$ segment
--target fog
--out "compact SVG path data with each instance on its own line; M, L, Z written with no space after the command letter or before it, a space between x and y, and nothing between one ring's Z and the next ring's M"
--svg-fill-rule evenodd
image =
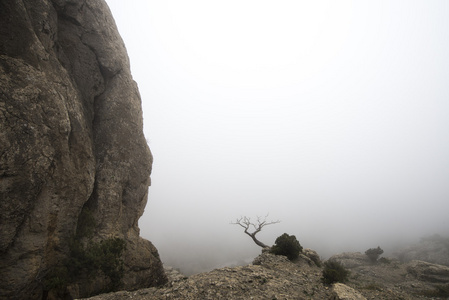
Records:
M418 241L420 237L433 234L449 235L449 3L445 1L268 1L261 0L192 1L107 0L130 56L132 73L139 86L144 114L144 131L154 157L152 181L145 213L139 221L142 236L152 241L158 249L163 262L189 274L222 266L250 262L261 250L239 227L229 223L241 216L255 217L268 215L267 220L282 220L279 224L267 226L257 236L264 243L273 244L276 237L285 232L296 236L303 247L315 249L323 258L344 251L364 251L368 248L381 246L387 256L398 246Z

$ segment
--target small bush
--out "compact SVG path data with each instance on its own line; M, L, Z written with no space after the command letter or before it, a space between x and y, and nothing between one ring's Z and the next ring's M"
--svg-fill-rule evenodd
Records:
M44 289L48 291L49 290L61 290L65 289L66 286L68 281L69 276L67 268L64 266L55 266L57 267L52 268L49 273L45 276L44 281Z
M291 260L298 258L299 254L302 250L303 249L299 242L294 235L289 236L286 232L284 234L278 237L275 242L275 243L274 247L273 245L270 252L276 255L282 255L287 256L288 259Z
M383 257L382 257L378 259L378 263L379 262L383 264L391 264L391 260L387 258Z
M93 243L86 247L83 246L78 240L74 240L71 244L71 256L67 266L71 274L76 277L84 273L89 277L96 276L100 271L110 279L110 290L115 290L120 287L124 272L123 265L122 254L126 247L126 244L124 240L119 238L111 238L102 241L99 243Z
M377 261L379 257L384 251L378 246L377 248L371 248L365 251L365 253L368 257L373 263L377 262Z
M349 272L344 266L337 261L333 260L329 260L324 263L322 282L326 284L331 284L337 282L345 283L348 280Z
M366 285L362 287L363 289L375 291L382 291L383 286L377 283L373 282L371 283Z

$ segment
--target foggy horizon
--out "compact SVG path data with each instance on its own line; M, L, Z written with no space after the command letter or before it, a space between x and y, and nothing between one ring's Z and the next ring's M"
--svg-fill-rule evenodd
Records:
M389 255L398 247L419 241L421 237L437 234L449 237L449 56L449 7L446 1L380 1L373 2L335 1L285 1L278 3L267 1L134 1L107 0L130 57L132 74L139 87L144 115L144 132L154 157L152 180L145 212L139 221L141 235L156 246L163 262L186 272L202 271L234 263L248 263L262 251L238 226L229 224L242 216L253 218L269 214L267 219L282 221L266 227L257 235L261 241L270 245L283 233L295 235L303 247L316 250L323 258L346 251L360 251L379 246Z

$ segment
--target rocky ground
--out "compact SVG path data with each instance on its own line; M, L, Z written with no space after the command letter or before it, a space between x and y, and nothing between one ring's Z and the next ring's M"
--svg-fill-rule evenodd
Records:
M255 259L251 265L217 269L209 272L193 275L189 277L184 277L171 269L167 274L171 281L170 285L164 288L152 288L129 292L120 292L100 295L89 299L94 300L142 299L330 299L331 291L329 287L322 284L320 280L322 270L307 259L302 259L295 263L290 262L286 257L265 253Z
M171 282L163 288L151 288L128 292L123 291L114 293L105 294L90 298L91 300L152 299L400 299L404 300L413 299L449 299L449 267L418 261L403 263L395 259L382 259L374 265L363 253L345 253L331 257L346 266L350 271L349 281L344 284L326 285L321 282L322 272L322 267L316 265L312 260L316 261L312 251L300 257L297 261L291 262L285 257L264 253L257 257L251 265L230 268L228 267L186 277L172 268L166 268L166 272Z
M350 272L349 281L345 284L358 291L367 299L437 299L449 299L449 269L448 267L415 260L407 263L402 263L396 259L381 258L378 263L372 264L363 253L344 253L330 258L341 262Z

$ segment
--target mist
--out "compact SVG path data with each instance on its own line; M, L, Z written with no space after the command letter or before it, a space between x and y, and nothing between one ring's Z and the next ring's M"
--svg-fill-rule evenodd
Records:
M164 263L189 274L227 265L248 263L262 251L238 226L229 224L242 216L254 218L259 216L282 222L265 227L258 235L259 240L271 245L277 237L285 232L296 236L303 247L315 249L323 258L345 251L364 251L371 247L381 246L387 256L397 248L432 234L449 235L449 17L449 7L447 1L269 1L189 1L107 0L128 51L133 76L139 86L144 114L144 131L154 157L152 180L145 212L139 221L141 235L155 244Z

